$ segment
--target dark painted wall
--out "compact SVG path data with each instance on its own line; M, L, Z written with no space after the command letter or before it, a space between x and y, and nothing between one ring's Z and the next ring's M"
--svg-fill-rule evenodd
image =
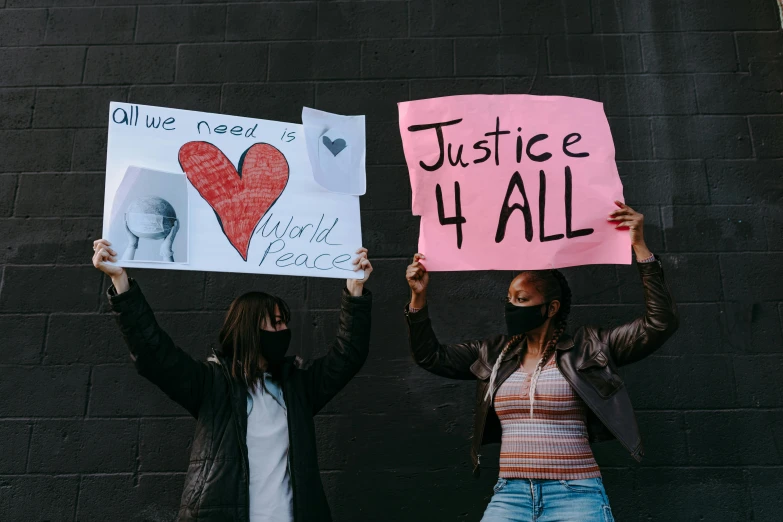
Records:
M783 518L783 355L781 327L783 225L781 171L783 166L782 37L776 0L515 0L307 1L245 3L150 0L140 7L123 0L0 0L0 481L0 520L172 520L181 490L193 421L135 373L102 297L107 283L90 264L90 242L100 234L108 102L116 100L298 122L302 105L367 116L369 192L362 200L364 240L374 260L375 321L371 356L362 372L318 419L322 474L337 521L478 521L497 473L491 467L475 482L467 465L474 386L436 378L415 367L408 357L402 307L407 295L403 269L416 248L417 219L411 216L409 187L396 120L397 101L460 93L521 93L574 95L602 101L611 124L628 201L646 214L649 246L663 257L683 316L680 331L658 354L624 371L647 445L647 460L638 466L614 443L595 448L618 520L773 521ZM335 330L340 283L325 280L139 270L134 272L170 334L191 353L204 358L230 299L251 287L283 294L295 308L295 345L302 355L319 354ZM501 306L510 272L434 275L431 300L436 329L445 341L485 335L501 329ZM567 270L577 301L573 322L618 323L640 313L641 289L634 268L602 266Z

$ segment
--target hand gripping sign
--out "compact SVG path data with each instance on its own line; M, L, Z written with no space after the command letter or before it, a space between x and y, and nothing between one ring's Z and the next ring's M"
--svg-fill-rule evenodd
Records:
M399 103L400 129L413 192L412 214L421 216L419 251L427 255L427 269L435 271L543 269L592 264L629 264L631 259L629 234L619 233L606 219L616 200L623 200L623 190L614 159L614 148L609 126L600 103L583 99L555 96L507 95L464 95Z

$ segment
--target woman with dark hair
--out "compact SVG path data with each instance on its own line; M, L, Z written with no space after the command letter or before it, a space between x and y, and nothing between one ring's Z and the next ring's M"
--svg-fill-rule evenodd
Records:
M137 283L122 268L114 265L118 255L107 240L94 241L93 265L113 279L107 295L139 374L150 380L198 420L177 521L282 522L332 520L320 477L313 417L358 373L368 354L370 329L371 293L363 287L373 268L363 247L353 262L355 270L364 270L363 280L349 279L342 295L338 334L327 355L306 363L300 357L285 357L291 337L289 308L281 298L253 291L233 300L219 334L219 348L207 362L197 361L176 346L168 335L160 328Z
M646 309L645 315L624 325L609 328L579 327L571 336L565 332L571 304L571 292L564 276L557 270L523 271L510 282L505 310L508 334L451 345L439 344L428 317L427 294L429 275L421 261L425 256L417 254L405 273L413 295L406 309L411 350L417 364L435 374L448 378L477 380L477 393L471 454L474 473L479 474L481 444L501 442L499 479L482 521L487 522L606 522L614 520L590 443L617 438L637 461L643 456L642 443L627 390L616 371L618 367L638 361L658 349L678 326L676 307L664 278L661 261L648 250L643 237L643 215L617 201L618 208L607 217L619 229L628 229L644 288Z

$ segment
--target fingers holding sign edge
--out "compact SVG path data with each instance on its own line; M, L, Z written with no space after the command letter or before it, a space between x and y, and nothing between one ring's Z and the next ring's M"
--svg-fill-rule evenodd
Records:
M357 256L352 262L354 266L354 271L364 270L364 277L356 282L363 285L368 279L373 270L372 265L368 258L368 248L362 247L356 251Z
M426 257L424 254L420 253L416 253L413 258L412 264L409 266L420 267L423 271L427 271L426 265L424 261L426 261Z

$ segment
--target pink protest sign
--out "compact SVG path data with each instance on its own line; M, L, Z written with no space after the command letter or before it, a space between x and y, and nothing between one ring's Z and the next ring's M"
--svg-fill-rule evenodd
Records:
M614 146L602 104L584 99L554 96L510 95L464 95L399 103L400 130L411 181L413 214L421 216L419 251L426 255L426 268L435 271L541 269L593 264L629 264L632 259L628 232L619 231L605 219L615 207L614 200L623 201L623 190L614 159Z

